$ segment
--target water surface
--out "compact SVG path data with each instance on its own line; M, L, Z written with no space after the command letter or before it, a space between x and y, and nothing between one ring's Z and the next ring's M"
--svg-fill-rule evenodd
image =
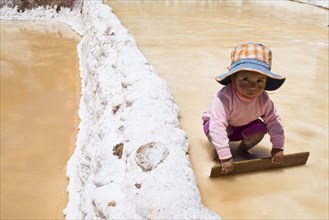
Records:
M133 35L145 56L156 69L161 77L167 80L176 102L180 109L180 124L187 133L190 145L189 153L204 205L217 213L224 219L328 219L328 69L328 10L309 5L286 1L121 1L107 0L108 4L112 7L114 12ZM268 46L273 52L273 72L288 77L282 88L270 94L283 120L286 136L286 153L310 151L311 153L307 166L213 179L208 178L212 165L213 149L202 132L201 113L209 106L211 99L219 85L214 79L216 75L226 72L226 68L230 63L230 54L233 47L243 42L260 42ZM271 148L268 136L254 151L256 155L268 156Z
M77 113L80 94L80 82L76 47L80 37L69 28L61 25L48 24L36 22L17 22L1 21L1 140L1 219L63 219L63 211L67 202L67 194L66 189L68 182L66 176L66 164L74 149L77 131L78 118Z

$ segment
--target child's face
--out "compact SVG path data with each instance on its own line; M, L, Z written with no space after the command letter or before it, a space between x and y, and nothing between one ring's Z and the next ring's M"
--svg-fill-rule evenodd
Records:
M236 86L237 91L242 95L248 98L253 98L257 97L262 94L265 88L266 84L266 76L256 72L246 71L241 71L237 73L232 78L232 82L234 82Z

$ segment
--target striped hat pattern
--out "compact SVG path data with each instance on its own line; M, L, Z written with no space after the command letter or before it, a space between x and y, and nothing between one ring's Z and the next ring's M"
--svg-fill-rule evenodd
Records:
M260 60L271 66L272 62L272 54L271 50L270 50L263 45L261 44L244 44L238 46L232 51L231 56L231 61L232 65L233 63L242 59L246 59L248 58Z
M272 53L270 49L263 45L258 43L245 43L247 44L242 44L234 48L231 54L231 63L230 67L229 72L216 76L216 81L223 85L228 85L231 81L231 76L236 73L240 71L250 71L259 73L267 76L267 80L265 90L275 90L279 88L285 81L286 78L272 72L271 73L272 57Z

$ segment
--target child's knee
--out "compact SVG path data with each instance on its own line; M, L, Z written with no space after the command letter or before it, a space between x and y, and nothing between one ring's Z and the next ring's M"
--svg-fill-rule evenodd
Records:
M258 144L260 142L261 142L265 135L265 133L257 133L259 134L255 134L250 137L243 140L244 144L249 148L251 148Z
M254 121L248 126L248 127L241 132L241 133L243 137L243 143L247 149L249 149L253 147L259 143L260 142L261 142L267 132L267 128L264 122L259 119L258 119Z
M267 128L264 122L259 119L256 120L249 124L250 125L241 132L242 135L244 140L247 139L249 139L253 137L253 139L260 138L262 139L267 132Z

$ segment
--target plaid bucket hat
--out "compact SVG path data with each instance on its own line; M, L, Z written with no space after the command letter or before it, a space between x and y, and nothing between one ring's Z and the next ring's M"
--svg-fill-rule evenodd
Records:
M229 72L220 75L216 77L216 81L223 85L228 85L231 81L231 76L236 73L243 70L248 71L253 71L267 76L267 80L266 84L265 89L270 91L278 89L285 81L285 77L275 74L271 72L272 52L268 48L261 44L257 43L248 43L246 44L242 44L234 48L231 54L231 63Z

